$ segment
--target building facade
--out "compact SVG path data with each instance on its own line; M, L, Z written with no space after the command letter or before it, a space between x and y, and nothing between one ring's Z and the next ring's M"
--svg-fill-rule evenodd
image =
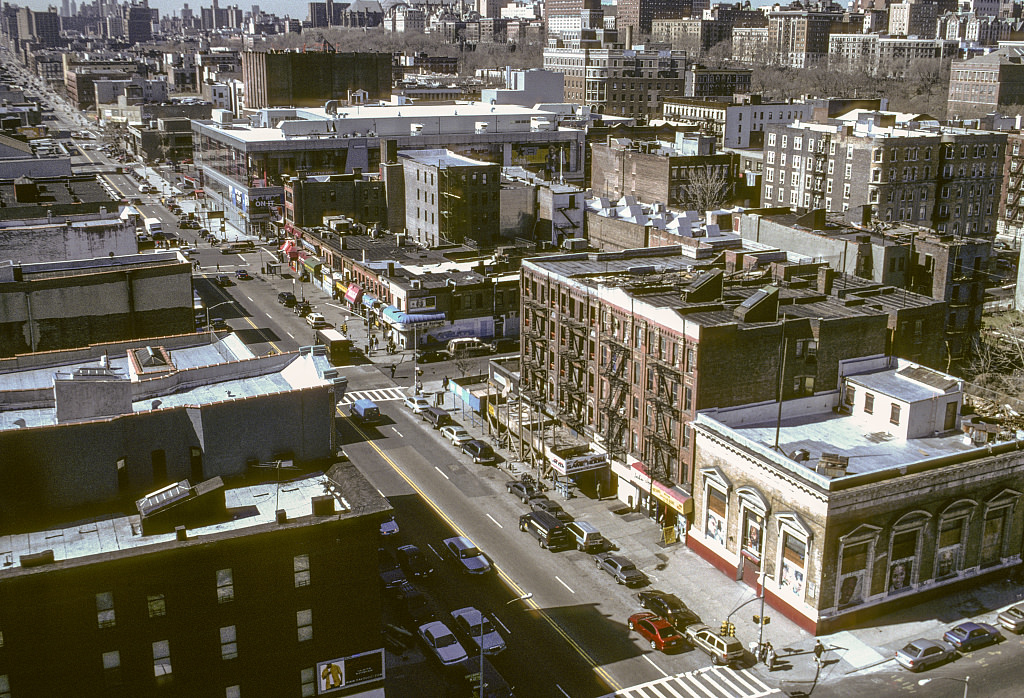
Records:
M329 100L347 100L355 91L364 90L369 99L385 99L389 98L392 81L392 57L390 53L286 52L271 53L247 51L241 55L241 69L247 108L254 109L277 106L312 107L321 106Z
M1024 49L1014 48L1004 48L991 53L966 60L954 60L950 67L949 96L947 102L947 114L951 117L969 118L983 116L990 113L1011 110L1020 110L1024 104Z

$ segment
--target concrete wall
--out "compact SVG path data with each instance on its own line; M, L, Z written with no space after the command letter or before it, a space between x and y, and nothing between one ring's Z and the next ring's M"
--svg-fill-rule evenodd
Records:
M6 485L0 493L0 509L4 512L0 527L19 517L119 501L130 501L170 482L186 478L194 481L219 476L228 478L246 475L248 461L270 462L276 454L291 453L297 461L308 462L329 457L333 448L334 397L328 385L299 390L237 399L200 406L158 410L71 424L0 432L0 478ZM154 470L154 452L163 451L166 464L166 476ZM202 449L202 471L193 471L190 448ZM125 469L119 485L117 462L125 460Z
M112 254L116 256L138 254L138 248L133 225L116 219L103 226L93 225L81 227L66 226L63 220L55 219L52 224L22 226L0 227L0 260L10 260L17 263L53 262L63 260L79 260L106 257Z
M92 273L0 283L0 356L11 356L15 354L78 347L93 343L194 332L193 296L190 265L186 263L174 263L155 267L118 269L104 268Z

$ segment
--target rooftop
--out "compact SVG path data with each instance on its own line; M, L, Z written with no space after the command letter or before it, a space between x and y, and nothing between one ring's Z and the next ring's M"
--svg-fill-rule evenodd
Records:
M175 532L142 535L141 515L115 515L72 523L52 529L18 534L0 535L0 577L15 575L26 571L45 570L53 566L29 567L22 564L23 556L53 551L53 564L74 562L87 563L93 555L140 554L159 548L207 543L216 539L258 533L257 527L278 527L276 510L285 510L289 522L305 524L382 512L388 508L387 502L376 494L352 466L336 465L326 473L317 472L279 483L271 482L225 489L226 519L218 523L189 529L187 541L178 541ZM334 515L307 519L312 515L311 500L326 493L334 494Z
M398 156L426 165L434 166L439 168L458 167L498 167L491 163L466 157L445 149L433 149L429 150L406 150L398 151Z

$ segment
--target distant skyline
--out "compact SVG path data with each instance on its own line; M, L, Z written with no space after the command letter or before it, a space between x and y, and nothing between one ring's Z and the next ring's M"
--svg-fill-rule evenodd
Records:
M253 4L257 4L263 11L270 12L282 17L286 15L293 19L305 20L308 15L308 1L286 0L268 0L264 2L239 2L235 0L218 0L218 6L225 7L236 5L244 11L249 11ZM180 11L184 3L171 0L150 0L149 5L160 10L161 17L167 16L180 15ZM9 3L23 6L27 6L40 11L45 10L49 7L55 7L60 10L61 0L25 0ZM193 2L189 0L188 5L195 15L199 15L199 8L212 6L212 0L203 0L199 2ZM752 5L756 7L773 4L772 0L752 0ZM615 0L601 0L606 5L616 5ZM845 7L847 3L840 2ZM472 4L472 0L465 1Z

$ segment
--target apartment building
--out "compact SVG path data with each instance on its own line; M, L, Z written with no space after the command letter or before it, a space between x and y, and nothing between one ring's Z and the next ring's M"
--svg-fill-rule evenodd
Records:
M965 60L955 60L951 63L947 116L952 117L968 118L983 116L990 113L1022 108L1024 101L1024 48L1002 48L988 54Z
M575 430L601 444L611 456L611 470L600 474L605 491L652 513L667 504L665 526L687 513L695 479L691 422L701 409L777 400L780 385L784 402L809 397L837 385L841 360L887 353L894 333L903 332L903 322L942 323L944 302L873 285L862 298L845 292L844 283L825 267L807 258L790 262L785 252L761 245L746 245L732 234L709 235L680 245L602 253L579 253L524 260L522 267L522 385L525 398L545 408ZM746 282L726 278L745 270Z
M543 56L545 70L564 73L565 77L565 98L568 102L588 106L597 113L644 118L655 118L661 114L663 102L669 97L681 97L685 95L687 62L685 52L638 46L630 50L607 44L599 48L564 45L545 48Z
M937 29L938 5L933 2L926 2L919 0L908 0L904 2L890 3L889 8L889 20L888 33L895 37L907 37L912 36L925 39L935 38Z
M826 122L767 126L762 204L788 205L797 210L817 208L844 213L848 224L874 221L911 223L958 236L991 237L995 234L1007 134L940 126L928 116L857 110Z
M842 18L842 12L835 8L824 10L792 9L792 7L771 11L768 15L769 41L769 49L774 59L783 65L798 68L809 68L824 64L827 60L830 34L832 23Z
M865 71L872 75L888 78L902 78L913 63L919 60L952 58L958 54L959 40L879 36L875 34L833 34L829 40L829 67L848 70Z

